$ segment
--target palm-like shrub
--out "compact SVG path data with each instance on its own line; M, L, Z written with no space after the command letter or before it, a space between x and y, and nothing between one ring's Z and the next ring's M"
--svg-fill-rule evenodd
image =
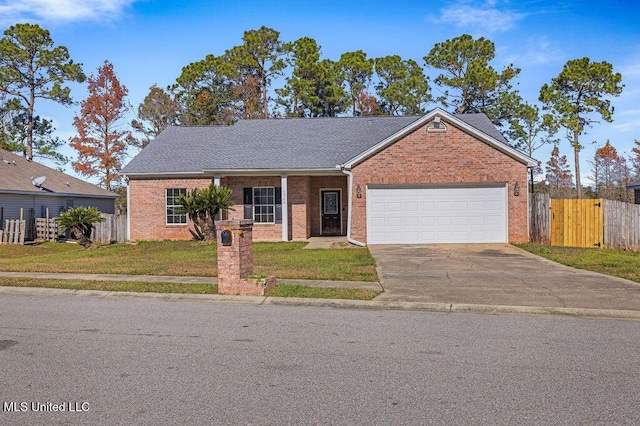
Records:
M100 216L100 211L94 207L73 207L61 213L56 219L57 222L60 227L70 230L73 235L83 247L87 248L91 246L92 242L90 238L94 223L102 222L106 220Z
M194 238L206 241L214 240L216 236L215 217L220 211L231 210L234 204L231 200L232 189L212 184L209 187L200 189L196 188L185 194L178 197L176 202L182 206L178 212L181 214L187 214L194 225L196 231L192 232Z

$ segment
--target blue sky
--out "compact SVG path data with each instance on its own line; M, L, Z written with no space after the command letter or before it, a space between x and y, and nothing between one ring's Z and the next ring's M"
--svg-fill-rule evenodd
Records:
M614 122L595 124L582 138L581 164L583 180L590 174L589 160L597 147L610 139L620 154L629 154L635 139L640 139L640 14L640 5L634 0L585 1L501 0L416 1L394 0L303 2L287 0L181 1L153 0L0 0L0 28L5 29L18 22L36 23L49 30L55 43L67 47L74 61L82 63L86 74L94 73L105 60L110 61L122 83L129 89L129 99L135 110L155 82L163 88L176 81L183 66L203 58L210 53L217 55L240 43L244 31L266 26L279 30L283 41L292 41L304 36L313 37L322 47L323 58L337 60L343 52L363 49L370 58L396 54L424 65L423 58L435 44L465 33L492 40L496 47L496 57L492 65L499 69L511 63L522 69L517 79L517 87L524 99L531 103L537 102L540 87L558 74L567 60L587 56L594 61L608 61L621 73L625 87L621 96L611 100L615 108ZM54 120L58 136L66 140L76 133L71 123L80 106L66 108L41 100L36 106L40 114ZM85 84L72 84L72 97L78 102L86 97ZM570 145L561 133L560 151L571 161L573 157ZM545 163L549 158L551 147L536 150L535 157ZM425 69L426 74L432 77L438 74L435 70ZM66 155L74 155L73 150L67 148ZM273 83L279 88L282 80Z

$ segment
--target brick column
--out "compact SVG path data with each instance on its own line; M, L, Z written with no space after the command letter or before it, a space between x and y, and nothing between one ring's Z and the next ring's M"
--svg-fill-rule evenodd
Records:
M253 220L226 220L216 222L218 269L218 293L222 294L247 295L264 295L267 290L274 287L276 281L274 277L259 278L261 277L250 278L253 272L252 230ZM231 235L231 245L223 245L222 236L223 231L229 231Z

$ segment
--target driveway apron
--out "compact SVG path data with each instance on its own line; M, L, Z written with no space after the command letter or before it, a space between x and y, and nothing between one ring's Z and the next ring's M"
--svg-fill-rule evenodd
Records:
M544 259L507 244L435 244L431 245L370 245L369 249L376 262L380 282L385 291L374 300L388 301L427 302L467 304L632 310L640 310L640 284L631 281L567 267Z

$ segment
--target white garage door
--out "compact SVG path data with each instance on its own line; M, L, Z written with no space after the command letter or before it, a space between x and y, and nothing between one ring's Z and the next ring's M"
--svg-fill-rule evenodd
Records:
M369 244L410 244L439 243L484 243L507 242L506 186L434 187L417 187L382 186L367 188L367 240Z

